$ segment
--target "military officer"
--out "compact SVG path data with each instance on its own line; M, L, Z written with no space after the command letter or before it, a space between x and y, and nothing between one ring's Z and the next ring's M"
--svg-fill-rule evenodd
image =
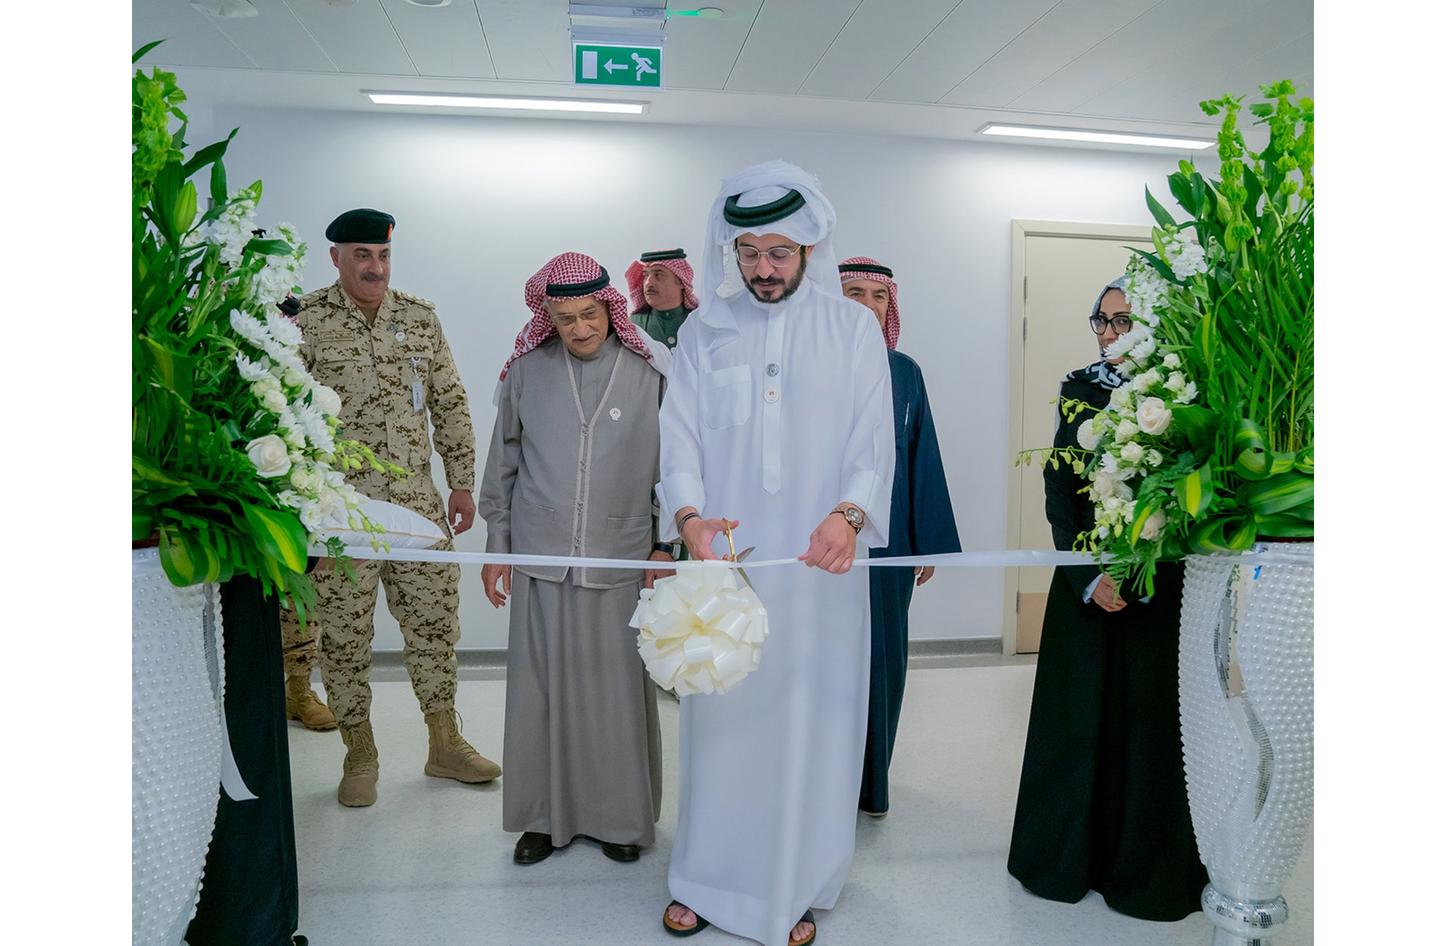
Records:
M625 274L631 297L633 322L655 340L664 344L671 350L677 346L679 331L690 313L698 308L699 303L692 286L694 274L682 248L645 252L628 267Z
M348 479L363 494L403 505L460 534L472 526L474 514L475 439L466 395L432 302L389 288L392 216L376 210L359 208L339 215L326 229L338 282L302 297L298 321L303 333L302 356L314 377L340 394L342 434L365 444L379 456L406 469L410 475L397 479L368 468L351 473ZM459 568L456 564L356 561L354 585L335 568L314 575L323 679L347 752L337 798L342 805L359 808L376 802L378 755L369 718L371 649L377 582L384 584L388 606L403 631L405 664L429 731L429 753L424 774L475 783L494 780L502 770L462 739L454 712ZM450 491L445 509L430 472L433 441L428 432L429 420Z

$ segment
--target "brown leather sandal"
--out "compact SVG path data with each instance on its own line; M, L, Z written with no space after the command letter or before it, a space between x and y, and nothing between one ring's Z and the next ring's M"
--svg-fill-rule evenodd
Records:
M694 911L695 923L690 926L675 925L666 912L674 906L680 906L690 910L691 908L674 899L665 909L663 916L663 925L670 934L679 937L689 937L710 926L709 922Z

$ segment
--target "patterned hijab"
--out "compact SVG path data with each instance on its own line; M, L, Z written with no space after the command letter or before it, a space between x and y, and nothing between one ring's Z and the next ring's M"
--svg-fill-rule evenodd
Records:
M1083 381L1111 390L1121 386L1129 379L1120 372L1118 366L1110 364L1107 358L1102 358L1097 362L1072 372L1066 376L1065 380ZM1107 284L1098 294L1090 314L1091 318L1099 314L1103 299L1107 292L1114 288L1124 292L1126 277L1122 276Z
M846 287L849 282L862 279L872 280L883 284L888 288L889 300L886 312L884 330L886 345L889 350L896 350L900 331L900 322L897 286L893 278L893 270L868 257L856 256L843 260L839 265L841 284Z
M698 299L693 288L694 272L682 249L643 253L639 259L630 264L625 274L634 314L651 308L644 299L643 288L645 269L652 266L661 266L673 272L682 283L684 308L690 312L698 308Z
M612 328L622 345L652 363L654 353L628 316L626 300L619 291L611 286L607 271L593 258L577 252L566 252L553 258L528 280L524 289L524 299L533 316L518 335L512 352L499 375L499 381L505 378L512 363L558 333L546 305L546 300L563 301L584 296L593 296L606 304Z

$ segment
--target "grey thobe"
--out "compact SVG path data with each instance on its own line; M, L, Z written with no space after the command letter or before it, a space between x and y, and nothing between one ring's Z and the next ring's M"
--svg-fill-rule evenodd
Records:
M504 746L503 830L545 833L560 847L579 834L616 844L652 845L661 802L661 750L655 690L642 665L630 619L638 599L642 572L516 565L513 571L508 653ZM497 417L478 506L488 525L488 552L647 559L655 537L651 497L659 456L658 412L663 377L610 333L594 359L579 360L555 337L513 362L500 388Z

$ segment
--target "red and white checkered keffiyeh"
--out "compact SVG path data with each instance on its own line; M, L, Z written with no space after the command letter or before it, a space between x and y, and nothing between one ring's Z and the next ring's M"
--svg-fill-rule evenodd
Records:
M887 349L892 350L896 349L900 332L900 321L897 286L893 279L881 273L849 269L853 265L882 266L877 261L867 257L856 256L841 261L839 265L841 281L844 286L853 280L864 279L872 280L886 285L889 293L889 301L886 311L884 331Z
M548 296L548 285L581 285L606 277L606 272L597 261L587 255L575 252L566 252L553 258L527 281L524 288L524 299L533 316L518 335L512 353L499 374L499 381L505 378L512 363L558 333L546 306L546 300L566 301L580 296ZM611 326L625 347L651 362L654 356L637 326L630 322L626 298L609 283L602 288L588 294L607 304Z
M636 260L627 268L625 275L631 299L633 314L650 308L643 295L643 287L645 268L653 266L660 266L668 269L678 276L683 286L683 303L685 308L691 312L700 306L693 288L694 271L690 263L685 259L666 259L647 262Z

